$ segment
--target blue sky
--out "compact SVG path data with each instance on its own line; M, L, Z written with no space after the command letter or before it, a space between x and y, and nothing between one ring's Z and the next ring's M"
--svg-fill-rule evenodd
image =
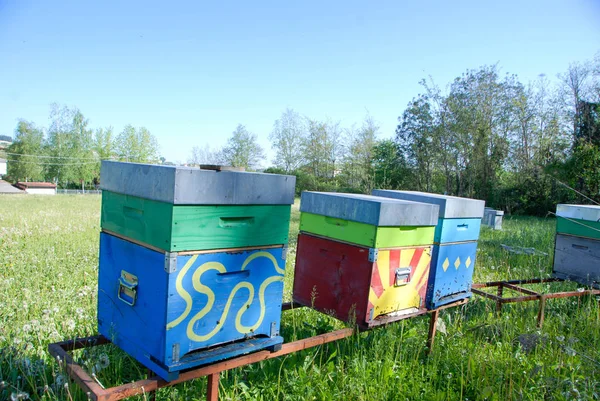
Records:
M392 137L399 116L410 99L421 91L417 81L430 75L442 87L469 68L498 63L504 72L516 73L524 83L543 73L553 78L571 62L589 59L600 49L600 0L408 1L247 1L241 2L159 1L52 1L0 0L0 133L12 135L19 117L48 127L49 104L53 102L79 107L94 128L112 125L118 133L127 124L146 127L158 138L162 155L173 161L185 161L194 145L222 146L239 122L256 134L272 159L268 138L273 122L287 106L310 118L340 120L343 126L358 125L368 111L381 125L381 137Z

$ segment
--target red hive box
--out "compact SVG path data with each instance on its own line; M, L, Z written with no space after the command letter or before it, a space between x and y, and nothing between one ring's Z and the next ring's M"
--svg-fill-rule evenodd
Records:
M425 299L431 255L431 246L408 247L385 249L376 249L354 245L311 235L299 233L293 293L294 302L311 307L345 321L355 321L361 328L369 328L425 312Z

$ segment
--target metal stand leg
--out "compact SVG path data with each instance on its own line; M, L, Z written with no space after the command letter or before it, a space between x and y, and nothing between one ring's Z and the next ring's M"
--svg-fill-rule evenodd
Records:
M156 399L156 390L155 390L148 393L148 400L151 401L155 401ZM151 369L147 369L147 377L150 378L154 376L155 376L155 374Z
M428 338L427 345L429 354L431 354L433 351L434 342L437 328L437 321L439 314L439 310L434 310L432 313L431 311L430 320Z
M541 328L544 322L544 312L545 308L546 298L544 295L541 295L539 301L538 321L537 325L539 329L540 328Z
M501 300L498 300L496 303L496 312L498 316L500 316L502 312L502 310L503 304ZM498 287L497 292L497 296L500 298L502 298L503 294L503 286L501 283Z
M214 373L207 376L207 395L206 400L209 401L218 401L218 395L219 385L220 373L218 372Z

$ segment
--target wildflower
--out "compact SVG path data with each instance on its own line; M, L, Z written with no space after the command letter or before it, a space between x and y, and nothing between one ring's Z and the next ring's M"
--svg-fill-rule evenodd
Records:
M103 369L108 367L110 363L108 355L106 353L102 353L99 357L99 363L102 368Z
M23 327L23 331L26 333L30 332L31 330L31 325L29 324L25 324Z
M565 339L565 337L561 335L560 335L556 337L557 341L559 342L563 342Z

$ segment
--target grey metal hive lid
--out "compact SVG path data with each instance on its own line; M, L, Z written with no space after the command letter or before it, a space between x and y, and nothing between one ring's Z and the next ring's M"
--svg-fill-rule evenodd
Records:
M600 221L600 206L592 205L561 204L558 204L557 207L556 215L562 217L575 219L579 219L591 221Z
M393 199L368 195L326 192L310 192L304 191L301 196L300 211L320 215L354 221L377 226L432 226L437 225L439 206L431 204Z
M372 191L373 195L420 202L435 204L439 206L439 218L482 218L484 214L485 201L475 199L444 195L415 191L387 190L382 190L376 189Z
M296 178L293 176L259 173L205 170L191 167L155 165L109 161L102 161L100 187L101 189L138 197L180 205L273 205L292 204L294 200Z

